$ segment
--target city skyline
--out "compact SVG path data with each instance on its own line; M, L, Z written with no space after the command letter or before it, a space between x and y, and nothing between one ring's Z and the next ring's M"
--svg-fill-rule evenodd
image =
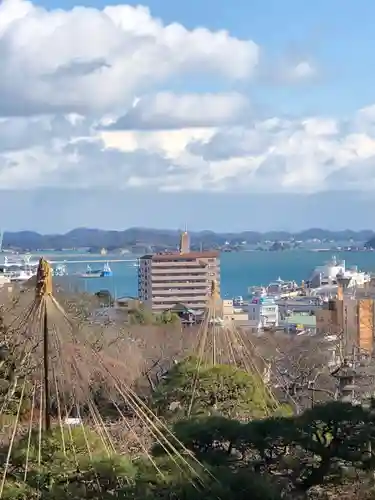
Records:
M33 229L43 232L62 232L78 226L121 229L129 226L180 227L186 223L194 229L233 230L298 230L315 226L333 229L372 227L373 197L375 186L375 91L372 84L375 67L369 63L373 50L372 26L375 4L367 0L354 4L337 0L307 4L296 0L252 2L237 0L235 8L224 0L193 0L184 5L167 0L129 1L117 6L106 0L34 0L4 0L0 5L1 80L0 85L0 209L6 230Z

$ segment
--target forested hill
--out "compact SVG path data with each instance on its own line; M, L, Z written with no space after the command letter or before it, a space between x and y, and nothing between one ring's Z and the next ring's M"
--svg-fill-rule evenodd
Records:
M152 229L146 228L131 228L121 231L81 228L77 228L65 234L41 234L29 231L13 232L5 232L3 240L3 248L17 248L25 250L61 249L82 248L105 248L109 249L120 248L127 248L137 244L173 247L177 245L179 237L179 231L175 230ZM351 231L353 230L333 231L315 228L295 233L280 231L272 231L263 233L252 231L245 231L238 233L225 232L221 233L210 231L190 232L192 245L202 245L213 248L223 245L227 242L231 244L239 244L243 242L250 244L255 244L267 241L287 241L293 239L297 241L304 241L316 239L323 241L351 241L358 242L373 241L375 247L375 233L371 230Z

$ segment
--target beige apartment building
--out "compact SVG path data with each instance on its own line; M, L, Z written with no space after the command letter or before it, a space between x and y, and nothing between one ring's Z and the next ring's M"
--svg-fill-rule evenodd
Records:
M140 258L138 274L138 289L139 299L153 311L158 312L172 308L176 303L181 303L194 311L200 311L206 308L211 296L212 282L216 281L216 288L220 295L220 268L219 253L214 251L206 252L191 252L189 248L188 236L186 231L181 237L180 252L160 254L146 255Z

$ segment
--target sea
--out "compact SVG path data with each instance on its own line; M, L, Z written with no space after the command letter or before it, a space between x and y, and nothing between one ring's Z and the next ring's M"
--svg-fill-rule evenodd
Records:
M315 267L332 259L332 252L322 251L291 250L279 252L266 252L258 251L225 253L221 254L221 285L222 297L230 298L241 295L246 298L249 286L266 285L279 278L286 280L294 280L298 282L308 279ZM94 293L100 290L108 290L117 298L129 296L136 297L138 291L136 256L129 254L123 256L113 255L101 256L87 255L67 255L60 252L45 256L55 262L65 262L69 276L63 279L65 286L74 290ZM359 270L373 272L375 273L375 252L351 252L334 253L338 260L345 260L347 266L357 266ZM100 261L91 265L91 269L101 269L108 260L113 273L112 277L98 278L81 278L76 275L86 270L88 260L95 260ZM126 262L111 262L112 259L131 259ZM70 265L69 260L79 261Z

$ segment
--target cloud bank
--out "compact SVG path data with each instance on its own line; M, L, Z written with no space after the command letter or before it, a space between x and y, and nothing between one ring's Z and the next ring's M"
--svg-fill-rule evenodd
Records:
M147 7L111 6L101 9L78 7L71 10L47 10L23 0L4 0L0 5L0 189L31 189L53 187L72 189L141 189L168 192L316 193L328 190L375 189L375 106L359 110L343 121L329 116L309 116L292 119L278 116L259 117L250 92L242 93L232 88L248 88L259 72L262 50L254 40L238 40L226 31L215 32L202 28L190 30L178 23L167 25L153 17ZM299 82L316 75L316 68L306 60L280 69L280 80ZM183 82L184 92L175 92L176 82ZM200 83L207 90L199 93L193 91ZM222 92L210 91L218 82Z

